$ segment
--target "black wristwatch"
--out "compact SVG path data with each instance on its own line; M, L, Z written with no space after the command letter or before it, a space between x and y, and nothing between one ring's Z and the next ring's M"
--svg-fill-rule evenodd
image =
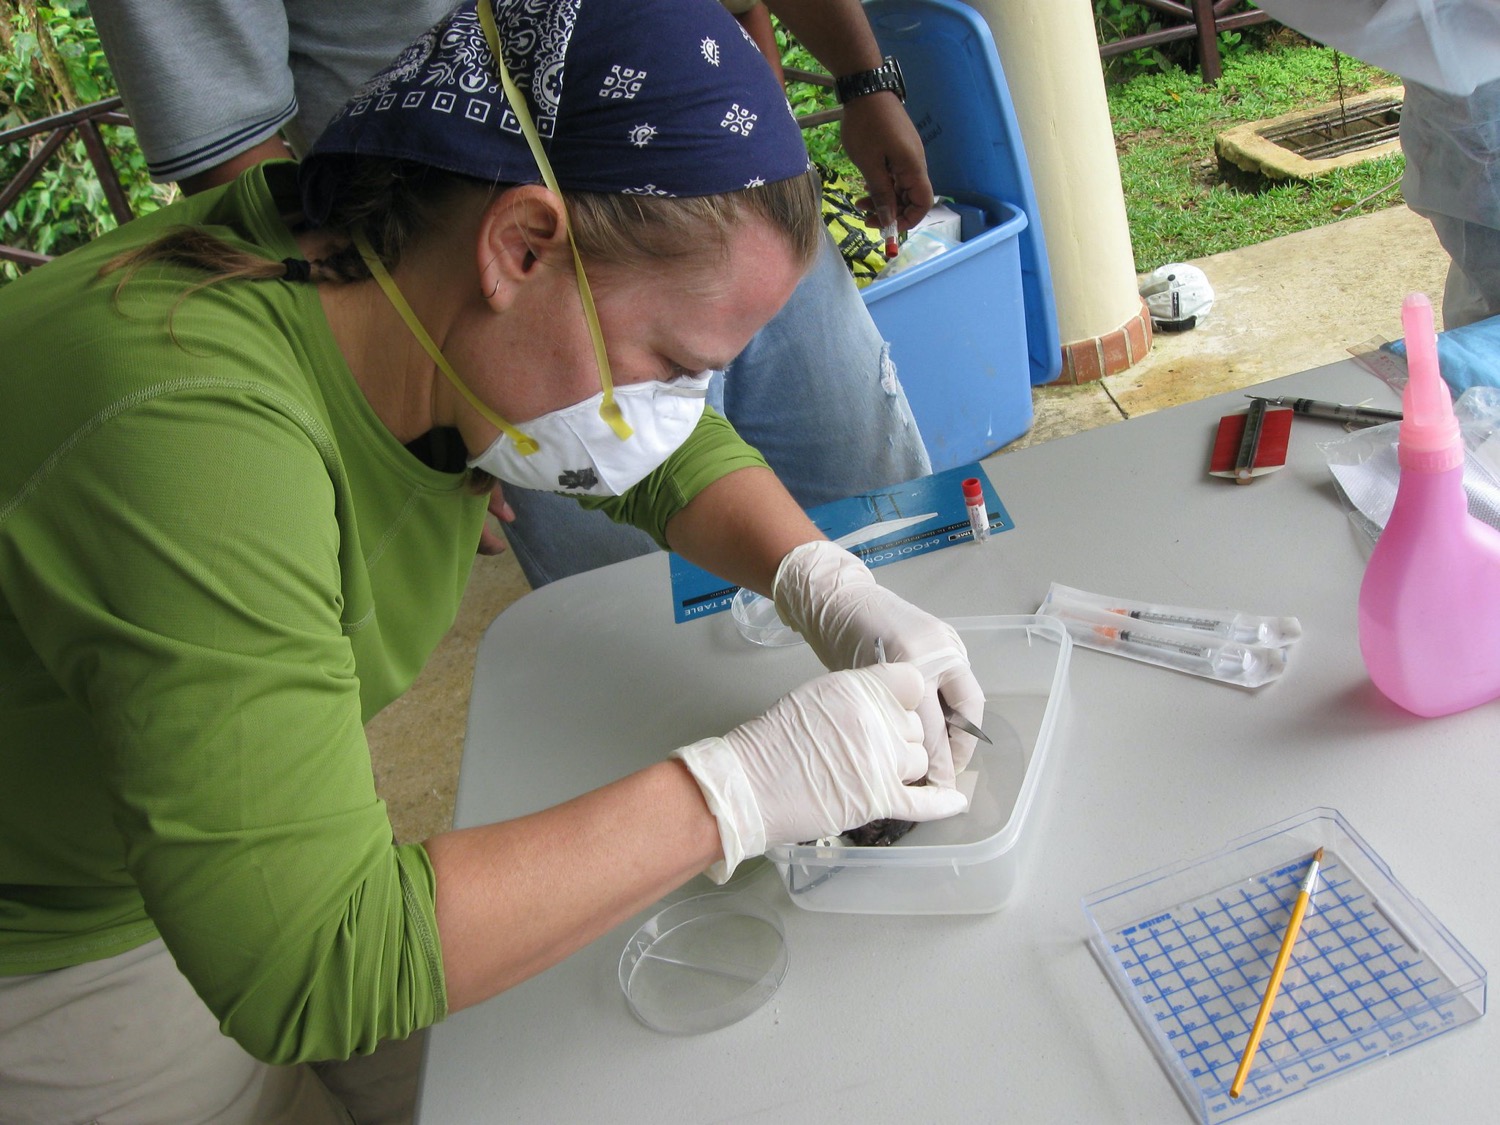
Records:
M887 90L894 92L900 101L904 103L906 96L906 89L900 65L894 57L884 56L881 67L835 78L835 90L838 103L843 104L854 98Z

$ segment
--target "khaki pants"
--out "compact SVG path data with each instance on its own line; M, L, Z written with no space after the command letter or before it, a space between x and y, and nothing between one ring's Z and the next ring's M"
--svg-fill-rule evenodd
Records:
M423 1036L385 1045L366 1058L307 1066L271 1066L255 1059L219 1030L215 1019L179 971L159 939L118 956L47 973L0 978L0 1125L64 1125L69 1122L111 1125L402 1125L412 1118Z

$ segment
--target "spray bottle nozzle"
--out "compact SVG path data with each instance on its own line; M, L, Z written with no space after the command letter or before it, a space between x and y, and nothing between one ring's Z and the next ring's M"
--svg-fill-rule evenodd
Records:
M1404 300L1402 312L1408 367L1408 380L1403 395L1403 419L1399 433L1398 454L1404 466L1437 470L1463 463L1463 447L1450 393L1440 375L1432 305L1424 294L1412 293Z

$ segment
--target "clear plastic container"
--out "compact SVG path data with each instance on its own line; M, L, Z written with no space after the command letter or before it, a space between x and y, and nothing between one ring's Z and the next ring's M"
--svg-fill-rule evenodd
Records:
M1317 808L1235 840L1213 855L1182 861L1090 895L1083 901L1093 953L1182 1098L1201 1125L1219 1125L1480 1018L1487 1005L1487 973L1439 920L1396 879L1391 869L1335 809ZM1321 868L1264 1036L1240 1098L1228 1094L1309 861L1318 848L1325 849Z
M994 743L979 745L969 769L975 773L975 791L967 814L920 825L890 847L799 845L774 847L768 851L795 905L813 911L878 914L951 914L992 912L1003 908L1015 892L1021 875L1028 817L1042 786L1047 758L1064 704L1071 641L1063 625L1054 618L1031 615L952 619L967 648L975 674L987 695L982 727Z
M773 600L742 587L734 596L731 602L732 616L741 635L753 643L768 647L780 647L801 644L804 638L780 619Z

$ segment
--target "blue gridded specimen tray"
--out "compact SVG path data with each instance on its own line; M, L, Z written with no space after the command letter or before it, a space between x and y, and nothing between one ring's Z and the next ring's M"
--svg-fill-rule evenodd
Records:
M1389 869L1334 809L1316 809L1237 840L1213 856L1174 865L1086 897L1091 949L1190 1110L1205 1125L1227 1121L1313 1086L1344 1071L1411 1046L1481 1017L1486 1005L1486 971L1394 877ZM1240 1099L1227 1095L1312 853L1325 848L1323 864L1272 1014Z

